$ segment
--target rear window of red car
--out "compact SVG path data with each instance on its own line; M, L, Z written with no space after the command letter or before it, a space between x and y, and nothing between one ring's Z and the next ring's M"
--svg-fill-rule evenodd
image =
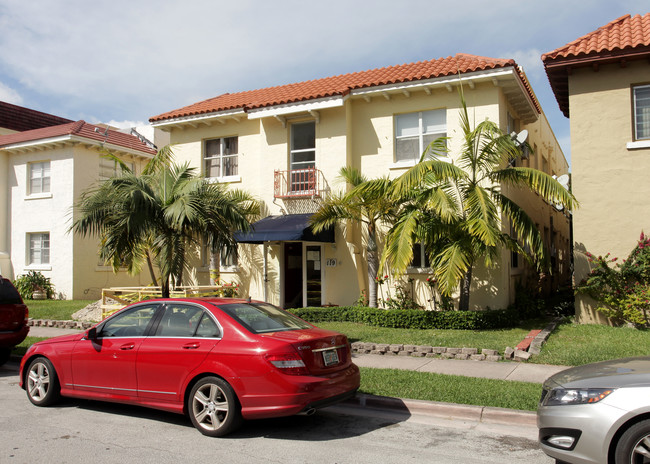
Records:
M18 292L13 285L8 279L0 278L0 304L22 304L23 302Z
M225 312L253 334L313 328L310 324L283 310L272 305L260 303L234 303L232 304L219 305L219 308Z

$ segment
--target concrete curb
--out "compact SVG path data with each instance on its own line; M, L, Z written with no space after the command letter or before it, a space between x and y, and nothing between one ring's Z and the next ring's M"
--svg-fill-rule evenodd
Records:
M476 422L528 426L536 426L536 412L490 407L414 400L385 397L363 394L359 394L354 398L341 403L350 407L384 410L413 415L425 415L448 419L465 420Z

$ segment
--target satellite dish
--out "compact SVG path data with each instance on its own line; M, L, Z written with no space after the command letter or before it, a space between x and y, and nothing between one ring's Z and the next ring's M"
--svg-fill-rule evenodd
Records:
M569 182L570 182L570 178L568 174L565 174L558 177L557 180L564 188L568 190Z
M528 136L528 131L525 129L524 128L515 138L515 139L519 145L521 145L527 140Z

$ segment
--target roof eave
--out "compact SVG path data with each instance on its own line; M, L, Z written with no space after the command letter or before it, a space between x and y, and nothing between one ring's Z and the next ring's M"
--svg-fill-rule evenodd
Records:
M72 145L83 144L131 155L148 159L154 158L154 154L152 154L122 146L109 143L103 143L99 141L74 135L69 134L65 135L21 142L0 146L0 150L14 151L18 152L62 147L68 145Z

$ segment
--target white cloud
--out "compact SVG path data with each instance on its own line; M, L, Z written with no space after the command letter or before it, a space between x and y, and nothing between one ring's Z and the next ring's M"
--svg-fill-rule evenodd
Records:
M17 105L23 105L23 99L17 91L4 84L0 81L0 100L5 102Z
M529 78L538 78L544 74L544 68L541 59L542 52L539 49L535 48L534 49L520 50L507 54L507 56L513 58L518 65L522 67Z
M149 124L142 121L132 121L128 120L118 121L112 120L106 123L107 125L121 129L127 129L139 127L144 126Z

